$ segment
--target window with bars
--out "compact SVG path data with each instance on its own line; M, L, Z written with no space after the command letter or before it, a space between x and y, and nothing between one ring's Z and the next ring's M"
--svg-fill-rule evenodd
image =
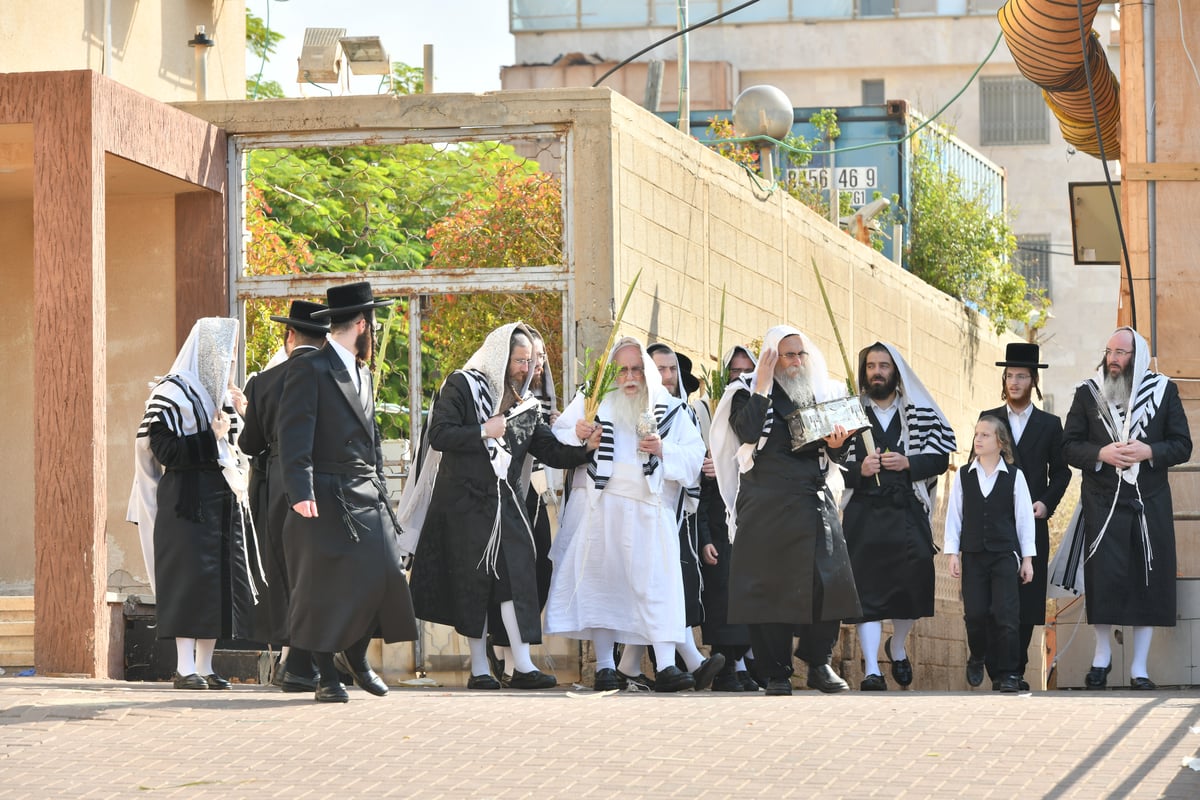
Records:
M1049 142L1049 112L1038 87L1021 75L1002 77L980 78L980 133L982 145L1006 145L1045 144Z
M1017 236L1017 248L1013 256L1014 267L1025 279L1030 290L1043 289L1048 298L1051 294L1050 249L1051 241L1050 235L1040 234L1027 234Z

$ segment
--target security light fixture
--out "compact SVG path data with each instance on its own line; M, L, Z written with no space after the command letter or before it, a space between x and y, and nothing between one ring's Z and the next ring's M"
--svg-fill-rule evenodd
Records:
M346 28L306 28L301 54L298 60L298 72L297 79L298 83L335 84L339 82L341 61L339 57L339 40L345 36Z
M352 72L357 75L389 75L391 71L391 65L387 53L379 36L344 36L338 39Z

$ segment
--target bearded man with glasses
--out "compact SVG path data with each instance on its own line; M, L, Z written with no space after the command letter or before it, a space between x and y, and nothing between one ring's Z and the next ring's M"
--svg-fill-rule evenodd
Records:
M1154 627L1173 627L1176 623L1176 555L1171 492L1168 480L1168 467L1188 461L1192 447L1188 424L1176 385L1163 375L1150 370L1150 354L1145 339L1129 327L1121 327L1110 337L1095 376L1079 385L1064 425L1063 450L1067 462L1082 471L1080 518L1071 525L1063 545L1075 554L1074 562L1082 561L1087 618L1095 629L1096 641L1092 667L1085 679L1086 689L1104 689L1112 666L1112 626L1126 628L1124 641L1133 644L1128 668L1130 689L1145 690L1157 688L1148 675L1147 660Z

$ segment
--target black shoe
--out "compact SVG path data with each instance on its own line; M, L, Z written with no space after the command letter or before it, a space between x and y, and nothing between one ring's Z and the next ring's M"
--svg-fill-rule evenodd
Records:
M716 676L713 681L710 689L715 692L744 692L744 688L736 673L723 671Z
M467 683L467 688L473 690L499 690L501 687L500 683L490 674L482 674L480 675L471 675Z
M1020 684L1019 677L1014 675L1004 675L999 682L999 691L1002 693L1016 693L1020 692Z
M516 670L512 673L509 686L515 689L547 689L557 686L557 680L555 676L535 669L529 672L523 672Z
M353 682L366 691L376 696L383 696L390 692L385 682L368 665L364 671L355 670L342 651L334 654L334 664L338 671L350 674L353 678Z
M505 661L498 658L492 636L489 634L486 639L485 651L489 665L495 678L500 682L502 686L507 686L505 668Z
M277 659L272 666L271 675L269 683L273 687L282 689L283 685L284 675L286 671L286 663Z
M319 682L314 678L301 677L285 671L282 676L280 686L281 690L286 693L298 693L315 691Z
M654 691L662 693L672 693L696 688L696 682L693 674L679 669L677 666L672 665L657 672Z
M745 692L758 692L762 687L756 679L750 675L749 670L742 670L735 673Z
M891 667L891 673L893 678L900 687L907 687L913 682L913 672L910 660L907 658L897 660L893 658L890 645L893 637L889 636L884 643L884 650L888 660L892 662Z
M1030 685L1022 676L1018 676L1018 680L1020 691L1026 692L1031 690Z
M172 680L174 689L197 690L203 690L208 688L208 682L201 676L195 673L184 676L175 671Z
M869 674L864 678L860 684L860 691L887 691L887 685L882 675L874 674Z
M618 678L621 682L620 688L624 689L629 684L634 684L640 686L649 691L654 691L655 685L655 681L643 673L640 673L636 676L627 675L619 670L616 670Z
M349 696L343 685L339 682L332 684L319 684L315 691L315 698L316 702L327 703L345 703L349 701Z
M725 656L720 653L715 653L703 661L701 665L693 672L696 690L698 691L706 689L711 685L716 675L721 671L725 664Z
M208 689L213 690L228 690L232 688L231 682L215 673L204 676Z
M969 658L966 667L966 680L971 687L977 687L982 684L984 676L984 659Z
M1156 684L1147 677L1138 677L1130 679L1130 690L1154 690L1158 688Z
M623 689L625 685L621 677L615 669L611 668L603 668L596 671L594 679L593 689L596 691L604 691L619 690Z
M837 693L849 691L849 685L834 672L828 664L815 665L808 665L807 686L825 693Z
M1111 671L1112 667L1111 663L1105 667L1099 667L1093 666L1088 672L1085 677L1085 688L1089 690L1101 690L1106 688L1107 684L1107 676Z
M787 678L769 678L767 684L765 692L766 696L790 696L793 692L791 681Z

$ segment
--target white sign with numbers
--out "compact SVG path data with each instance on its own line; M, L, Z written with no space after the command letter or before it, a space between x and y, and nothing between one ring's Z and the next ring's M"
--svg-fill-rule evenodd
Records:
M850 167L836 168L833 173L839 193L851 194L851 205L860 206L868 202L868 191L877 189L878 171L876 167ZM828 191L831 180L831 172L829 168L788 169L789 178L801 179L820 190Z

